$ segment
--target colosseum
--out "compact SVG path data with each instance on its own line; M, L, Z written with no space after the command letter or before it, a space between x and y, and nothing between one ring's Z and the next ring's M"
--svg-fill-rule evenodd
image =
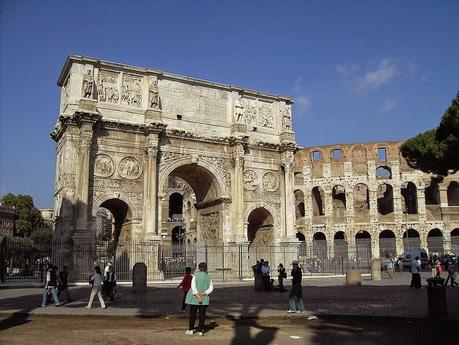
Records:
M295 155L295 169L294 182L296 211L295 213L297 236L321 256L334 257L336 251L341 251L347 247L359 248L364 252L370 252L372 257L383 257L390 253L399 255L408 249L425 248L432 253L441 253L452 250L458 253L459 239L459 185L457 173L441 179L411 168L400 154L400 147L403 142L376 142L360 144L350 144L310 147L299 150Z

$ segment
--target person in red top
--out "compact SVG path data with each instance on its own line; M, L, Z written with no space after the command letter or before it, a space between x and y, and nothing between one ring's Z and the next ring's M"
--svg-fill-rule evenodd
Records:
M177 286L177 288L182 287L184 295L183 294L182 306L181 310L184 311L186 310L186 306L185 302L186 296L191 287L191 284L193 276L192 276L190 267L186 267L184 276L181 283Z

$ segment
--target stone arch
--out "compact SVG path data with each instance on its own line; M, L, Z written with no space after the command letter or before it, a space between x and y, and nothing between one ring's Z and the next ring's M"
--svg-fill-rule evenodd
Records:
M455 228L450 232L451 244L451 251L455 253L457 255L459 255L459 228Z
M380 256L381 258L388 257L390 253L394 258L396 255L396 238L395 234L392 230L388 229L384 229L386 230L381 231L379 235L379 246Z
M300 231L299 230L296 234L296 237L300 243L299 248L299 255L301 256L305 256L307 255L307 251L306 240L305 235Z
M132 232L132 212L131 208L127 202L117 197L113 197L113 195L106 195L98 199L94 204L96 206L96 210L99 210L99 208L104 208L110 211L113 217L114 221L114 233L113 235L114 245L115 249L119 242L126 242L130 241L133 235ZM95 211L94 215L97 216L97 211Z
M294 219L298 219L304 217L305 217L305 212L304 195L303 191L299 189L298 189L294 191L295 199L295 214L296 218Z
M430 181L426 183L425 190L425 201L426 205L435 205L440 204L440 195L438 183L435 179L431 178L431 180Z
M332 189L332 198L333 216L338 219L343 218L344 218L345 214L346 206L346 194L345 187L341 185L335 185Z
M229 208L223 205L230 200L223 192L226 188L224 178L216 168L204 160L192 161L191 158L177 160L166 167L160 174L159 183L159 195L162 195L170 176L174 176L179 178L186 182L191 188L196 198L196 204L194 205L197 211L196 230L198 240L211 244L215 244L220 243L224 235L224 229L229 230L229 225L226 223L228 219L227 214Z
M333 241L334 247L334 256L338 258L347 259L348 257L348 245L346 233L343 231L338 231L336 232L335 232Z
M197 176L190 176L186 175L186 172L194 168L201 172L203 176L208 175L205 181L200 181L206 183L205 187L209 187L211 183L213 188L209 188L213 195L218 196L224 196L229 195L225 187L225 178L222 173L211 164L210 164L204 160L199 160L195 163L190 156L190 158L181 159L173 162L169 165L160 173L159 182L159 194L162 194L166 182L170 174L175 173L189 184L195 193L198 202L203 201L205 196L196 194L195 188L199 186L199 181L195 181Z
M430 230L427 235L427 244L429 252L430 253L435 253L442 254L444 251L444 241L443 234L441 230L437 228Z
M268 246L273 245L274 239L274 222L272 214L266 208L262 207L258 207L251 211L247 219L248 223L248 227L247 236L249 241L251 245L260 246Z
M410 228L403 233L403 237L404 251L420 249L420 235L418 231L414 229Z
M392 172L390 167L386 166L380 166L376 169L375 174L377 179L391 179L392 177Z
M355 239L356 249L355 247L356 255L356 263L358 267L362 268L366 268L370 266L371 256L372 258L371 251L371 236L369 232L365 230L359 230L355 235Z
M402 211L407 214L417 214L418 212L417 189L416 185L412 182L405 182L404 184L403 182L401 189L401 193L403 200L402 207Z
M328 257L327 250L327 241L325 233L321 232L322 231L318 231L314 233L313 238L313 250L314 256L318 257L320 259L325 259Z
M451 181L448 186L447 190L447 194L448 206L459 206L459 183L455 181Z
M386 215L392 213L393 213L394 209L393 194L393 188L390 184L384 183L383 183L378 186L377 193L377 205L378 213L381 215Z
M354 209L357 210L368 210L369 208L369 191L368 186L364 183L357 183L354 187L354 193L353 197L354 201Z
M177 217L183 218L183 199L184 199L182 194L178 192L174 192L169 195L169 200L168 215L170 219L174 219L172 218Z
M324 199L324 193L323 189L319 186L315 186L311 191L312 205L313 216L320 216L324 215L324 203L323 205Z

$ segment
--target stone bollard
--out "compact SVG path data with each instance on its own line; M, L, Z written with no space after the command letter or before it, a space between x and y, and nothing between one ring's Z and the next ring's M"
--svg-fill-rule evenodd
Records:
M346 273L346 285L361 285L361 274L359 270L353 269L349 269Z
M133 292L136 293L144 293L146 292L147 284L147 267L144 262L139 262L134 265L133 270Z
M381 279L381 259L373 259L371 262L371 277L373 281L380 281Z
M427 289L428 307L428 316L433 317L447 317L447 310L446 287L444 284L445 279L438 277L427 279L428 285Z

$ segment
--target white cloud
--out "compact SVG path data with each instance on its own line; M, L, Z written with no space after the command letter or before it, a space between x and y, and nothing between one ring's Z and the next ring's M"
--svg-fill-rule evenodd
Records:
M388 111L396 107L396 101L394 99L390 98L386 98L383 102L383 104L381 108L381 110L386 111Z
M368 68L365 70L356 63L352 63L336 65L335 68L337 74L341 76L354 91L359 92L365 92L378 89L382 86L391 82L396 76L404 74L412 76L416 74L417 70L417 66L413 62L403 58L381 58L373 68Z
M393 78L397 72L397 66L394 62L389 59L382 59L379 63L376 69L366 72L364 76L357 78L356 83L355 89L358 91L367 91L372 89L376 89L385 84L389 83Z
M351 63L353 64L347 64L337 65L335 66L336 72L345 78L349 77L359 70L359 65L357 64Z
M296 108L296 112L295 113L299 115L302 115L306 113L310 110L311 106L311 100L304 90L303 85L303 80L302 78L298 78L294 83L292 90L293 97L295 101L294 107Z

